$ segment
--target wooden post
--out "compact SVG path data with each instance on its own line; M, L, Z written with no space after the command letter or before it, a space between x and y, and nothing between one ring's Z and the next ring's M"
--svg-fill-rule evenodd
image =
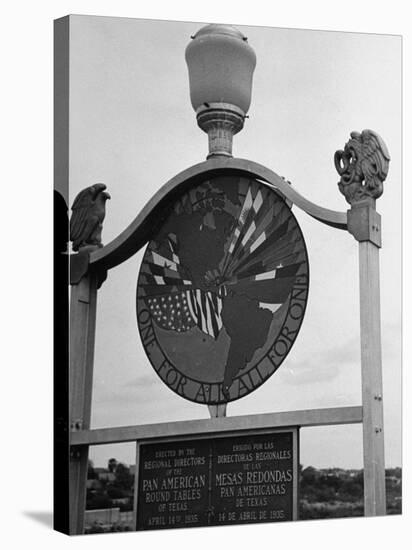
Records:
M96 310L97 286L97 276L87 271L77 284L73 285L71 291L70 332L70 425L71 432L90 428L92 387ZM84 530L84 515L86 500L86 486L88 462L88 444L78 447L71 447L69 472L70 478L69 488L70 502L70 534L82 534Z
M379 260L379 249L373 242L359 242L360 299L361 350L363 418L364 487L365 516L386 515L386 506L384 447L382 368L381 344L380 309Z
M344 149L335 152L334 160L336 169L341 178L337 185L351 207L347 215L347 229L359 243L360 303L361 368L362 386L364 475L364 500L366 516L384 515L386 510L383 416L380 299L379 270L379 249L381 245L381 219L375 208L376 200L383 194L383 183L388 175L390 156L386 145L381 137L374 131L367 129L360 132L352 131Z
M139 478L140 456L140 441L136 441L136 447L135 470L134 488L133 509L133 531L137 531L138 527L138 523L137 519L138 515L138 508L139 502L138 498L139 488Z
M381 230L380 217L375 208L375 201L370 200L353 204L351 209L348 213L348 229L359 242L360 309L361 368L362 386L363 421L364 488L364 494L365 516L386 515L386 507L384 444L383 405L380 302L379 265L379 249L381 245Z

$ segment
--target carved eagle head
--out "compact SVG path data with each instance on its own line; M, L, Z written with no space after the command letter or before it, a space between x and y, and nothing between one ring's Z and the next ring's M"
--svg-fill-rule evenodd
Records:
M349 141L345 145L344 150L336 151L334 159L336 169L341 178L338 184L340 190L350 204L368 197L377 198L383 193L383 182L386 178L388 174L390 156L386 145L380 136L374 131L367 129L361 132L351 132Z
M98 200L104 203L109 199L111 198L110 194L106 191L106 185L101 183L97 183L97 184L92 185L90 189L92 190L92 200L94 201Z

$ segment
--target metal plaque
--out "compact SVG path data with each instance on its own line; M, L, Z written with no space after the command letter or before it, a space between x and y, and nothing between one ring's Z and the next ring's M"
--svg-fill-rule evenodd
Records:
M225 403L247 395L268 379L278 368L292 347L302 323L308 296L309 272L307 252L301 231L293 214L281 196L265 184L250 178L225 176L207 180L194 186L171 205L169 211L147 247L140 270L137 293L137 316L141 339L149 360L159 376L172 390L189 400L205 404Z
M285 521L297 518L297 494L298 472L297 428L291 430L240 436L198 439L149 444L139 444L139 456L137 490L137 530L216 525Z

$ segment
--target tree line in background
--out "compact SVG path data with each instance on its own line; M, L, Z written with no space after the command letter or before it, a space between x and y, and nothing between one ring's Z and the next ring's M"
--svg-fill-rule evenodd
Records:
M347 470L338 468L324 469L317 469L310 466L300 469L299 500L299 519L313 519L341 517L364 516L363 470ZM387 514L400 514L402 510L402 469L398 468L386 469L386 488Z
M347 470L338 468L322 469L317 469L311 466L304 468L300 465L299 504L299 519L314 519L332 517L339 517L362 516L364 512L363 505L363 470ZM113 458L108 461L107 468L95 468L91 460L88 465L87 497L86 510L104 509L118 507L121 512L133 511L134 473L130 467ZM399 467L386 470L387 514L400 514L402 510L402 471Z
M108 461L107 468L94 468L93 462L89 459L88 468L88 481L86 503L86 509L91 510L111 508L115 506L120 508L121 511L131 511L133 508L134 476L131 472L129 467L113 458Z

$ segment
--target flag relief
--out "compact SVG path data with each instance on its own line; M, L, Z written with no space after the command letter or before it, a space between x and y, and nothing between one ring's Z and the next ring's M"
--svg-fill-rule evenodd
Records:
M207 383L220 385L219 399L231 399L236 392L233 386L234 380L260 363L287 324L292 304L294 317L301 322L306 301L308 281L308 266L306 250L301 232L295 218L281 196L265 184L253 179L238 177L220 177L203 182L181 196L172 206L161 228L148 245L139 274L137 308L140 330L147 334L146 320L150 318L153 337L145 348L152 363L159 358L150 348L155 340L168 360L187 379L183 387L188 387L187 374ZM272 369L263 363L255 374L262 379L267 377ZM208 365L205 374L204 364L212 353L217 368ZM297 285L303 286L298 293L292 291ZM292 298L298 298L298 305L292 303ZM258 381L250 379L249 383L253 385Z

